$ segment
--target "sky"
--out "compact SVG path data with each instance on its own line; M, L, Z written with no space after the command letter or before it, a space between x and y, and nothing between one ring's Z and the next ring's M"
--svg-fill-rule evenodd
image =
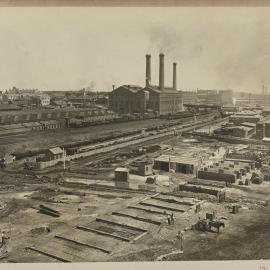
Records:
M165 54L165 86L172 86L172 63L177 62L178 88L182 90L211 89L232 89L236 91L243 91L261 93L262 85L270 86L270 8L197 8L193 7L155 8L95 8L91 7L83 8L71 8L57 7L53 8L0 8L0 91L14 86L21 88L37 88L43 90L60 90L79 89L87 87L102 91L112 90L112 85L133 84L145 86L145 54L152 54L152 84L158 84L159 56L161 52Z

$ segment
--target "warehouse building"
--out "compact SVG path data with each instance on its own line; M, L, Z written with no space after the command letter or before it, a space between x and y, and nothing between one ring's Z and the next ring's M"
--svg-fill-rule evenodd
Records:
M154 169L157 170L165 171L170 172L168 171L174 170L176 173L193 174L195 173L198 166L198 162L196 158L184 156L179 157L167 155L161 155L161 156L155 159L154 162Z
M35 122L52 120L69 119L76 117L93 117L97 115L97 114L102 115L107 115L111 113L108 110L104 109L93 108L93 109L87 108L80 109L70 108L62 108L60 109L43 109L31 110L11 111L7 111L1 112L0 119L0 125L16 124L20 123Z

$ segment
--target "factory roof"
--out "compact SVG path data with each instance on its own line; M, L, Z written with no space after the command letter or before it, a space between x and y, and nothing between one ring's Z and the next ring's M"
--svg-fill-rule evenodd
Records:
M256 127L256 124L254 123L247 122L243 122L242 124L241 122L241 126L252 127L252 128Z
M186 164L194 164L192 165L198 164L198 159L190 156L177 156L165 155L161 155L161 156L155 159L155 161L168 162L172 162Z
M117 168L116 167L115 172L128 172L130 171L126 168Z
M159 93L163 92L168 93L179 93L177 92L182 93L178 91L171 87L164 87L164 90L160 90L159 87L160 86L155 85L151 85L144 88L149 89L150 89L154 91Z
M144 89L140 86L136 85L123 85L119 87L116 89L116 90L122 87L123 88L131 92L136 93L142 89Z
M49 149L50 152L55 155L60 154L64 153L63 152L63 151L60 147L57 147Z

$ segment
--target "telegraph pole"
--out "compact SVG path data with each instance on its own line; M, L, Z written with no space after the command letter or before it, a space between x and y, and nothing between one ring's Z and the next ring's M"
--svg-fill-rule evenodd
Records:
M66 161L66 153L64 147L63 150L63 168L65 172L66 166L65 167L66 163L65 165Z

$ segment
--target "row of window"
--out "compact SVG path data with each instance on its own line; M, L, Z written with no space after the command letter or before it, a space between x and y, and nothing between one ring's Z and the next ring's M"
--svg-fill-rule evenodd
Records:
M0 116L0 123L12 122L31 121L39 120L44 119L53 119L68 118L78 116L83 116L81 117L88 116L102 115L105 114L101 112L93 113L90 111L86 111L77 113L72 112L68 112L48 113L40 113L32 114L12 115L8 115Z

